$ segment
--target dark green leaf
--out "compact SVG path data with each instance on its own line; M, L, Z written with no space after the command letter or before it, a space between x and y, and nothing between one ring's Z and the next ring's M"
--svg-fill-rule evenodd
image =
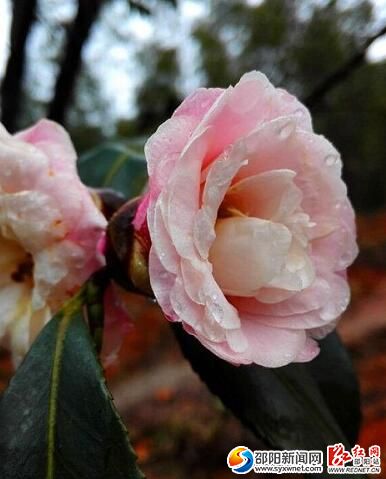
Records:
M308 370L316 381L323 397L332 414L344 433L351 445L354 445L358 436L361 419L360 395L358 382L349 356L336 333L332 333L320 342L321 351L317 358L305 365Z
M105 187L109 187L122 193L127 199L138 195L142 192L147 180L147 175L146 164L143 154L137 144L129 145L122 143L107 143L90 151L79 158L78 165L79 173L83 182L89 186L98 188Z
M258 436L271 446L284 449L324 449L329 445L340 441L349 448L349 444L338 423L345 425L346 421L336 421L333 414L340 414L340 409L346 407L354 416L353 421L356 422L358 417L356 397L353 405L347 404L351 400L349 394L356 388L351 386L346 390L342 378L342 384L336 388L335 395L332 391L327 402L322 395L328 387L337 384L339 375L339 364L334 364L335 371L330 371L331 375L335 374L335 379L330 381L324 368L330 368L328 353L322 352L318 365L313 366L313 371L305 364L293 364L281 368L271 369L253 365L236 367L218 358L201 345L194 337L186 333L177 323L173 325L178 340L185 355L192 365L194 369L208 386L238 418ZM331 401L342 402L338 409L329 410ZM348 367L347 360L340 373L344 375ZM341 352L334 351L335 359L342 356ZM351 371L347 383L354 379ZM311 372L318 371L318 376ZM317 385L320 380L321 388ZM338 347L336 342L334 348Z
M104 324L104 295L106 288L110 283L110 279L106 269L101 269L93 275L93 277L84 285L84 307L87 313L87 318L91 336L94 342L95 348L98 355L100 354L102 348Z
M126 431L115 409L105 383L101 368L96 357L94 347L81 312L81 300L78 296L49 322L37 339L11 381L0 402L0 479L73 479L139 479L143 477L137 468L134 453L129 443Z

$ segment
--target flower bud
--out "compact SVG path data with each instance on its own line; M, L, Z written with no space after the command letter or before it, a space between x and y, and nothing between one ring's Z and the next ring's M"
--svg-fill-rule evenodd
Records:
M150 239L146 223L144 223L142 228L138 230L135 229L133 223L141 198L135 198L122 206L112 217L108 226L108 230L107 263L111 270L113 277L125 288L145 295L152 296L152 292L149 279L148 264L148 258L150 247Z

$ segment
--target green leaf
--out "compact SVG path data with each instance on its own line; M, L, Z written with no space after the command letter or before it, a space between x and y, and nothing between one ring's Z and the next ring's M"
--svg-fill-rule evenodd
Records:
M341 370L339 363L334 362L334 372L331 367L328 351L324 352L322 342L322 353L318 364L314 364L312 369L306 364L292 364L281 368L271 369L255 365L235 366L218 358L200 344L197 339L185 332L179 324L173 324L174 331L184 354L191 363L193 368L207 385L242 422L270 446L281 449L321 449L326 452L326 446L339 442L349 447L349 443L340 426L344 426L345 421L336 421L334 415L346 407L354 416L354 422L358 417L358 412L354 409L358 407L356 396L350 405L350 394L356 387L346 387L343 378L348 369L347 359ZM323 395L328 387L338 384L340 374L342 382L334 391L330 391L328 401L324 399ZM342 404L333 410L328 407L333 400ZM318 377L314 371L321 371L325 368L329 368ZM334 352L335 360L342 354ZM335 377L335 379L327 379L328 374ZM351 371L350 380L354 379Z
M82 297L73 300L46 325L11 381L0 402L0 478L5 479L60 479L139 479L143 477L137 468L135 455L130 445L126 431L115 409L104 379L82 312Z
M347 438L351 446L355 445L359 432L361 420L361 415L360 394L358 381L349 356L339 337L336 333L332 333L319 342L320 346L320 354L312 361L304 365L316 382L323 397L332 414Z
M98 188L109 187L121 193L127 198L131 198L140 194L145 186L147 179L147 170L142 147L142 153L137 143L128 144L122 143L107 143L92 150L81 156L78 162L79 175L84 183L89 186Z
M84 286L84 307L87 313L87 316L90 333L94 343L97 354L99 355L102 348L104 324L104 295L106 288L110 283L110 279L106 269L103 268L95 273L89 281Z

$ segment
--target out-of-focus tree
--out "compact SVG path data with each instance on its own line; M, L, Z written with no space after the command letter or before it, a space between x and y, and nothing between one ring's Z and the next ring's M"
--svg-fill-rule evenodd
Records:
M353 74L326 97L325 101L315 110L314 121L316 129L332 140L341 153L344 160L344 172L349 188L349 192L355 206L362 210L375 210L386 205L385 163L386 155L386 139L385 134L386 114L386 62L371 64L366 64Z
M113 0L78 0L78 8L77 13L73 22L67 31L67 35L66 44L55 86L54 94L49 106L48 113L48 117L63 124L66 123L66 119L67 111L73 99L76 85L76 81L80 73L82 61L82 51L88 39L92 27L102 7ZM151 9L147 7L147 2L139 0L127 0L130 10L145 15L151 15ZM176 6L175 0L162 0L172 5ZM123 20L117 18L117 22Z
M5 75L1 87L1 98L2 112L1 121L6 126L9 131L14 131L17 124L17 118L20 110L21 92L21 87L24 75L25 60L26 42L33 23L35 19L35 13L37 0L13 0L13 6L10 45L10 52Z
M372 209L386 205L386 186L382 180L385 170L386 145L383 127L386 115L385 62L370 64L364 54L363 44L374 32L375 21L370 0L337 0L304 2L300 0L264 0L255 4L246 0L197 0L204 8L206 14L196 19L189 40L198 52L190 60L202 84L224 87L235 83L244 72L254 69L262 70L275 85L282 86L304 99L309 99L316 129L334 142L344 157L344 172L354 204L359 209ZM67 40L67 48L57 38L38 54L47 56L51 49L51 68L58 71L49 90L54 92L43 99L34 96L30 81L25 82L23 109L15 115L17 104L23 96L7 94L8 107L3 101L4 114L9 109L15 125L36 119L49 109L52 117L66 123L81 149L85 148L114 131L114 124L119 135L147 135L170 116L182 97L186 60L186 48L178 39L178 32L170 31L168 42L162 42L157 35L158 26L165 29L165 19L155 7L169 3L175 6L175 0L78 0L75 20L59 26ZM94 33L98 28L106 37L106 47L119 43L121 50L136 43L124 60L129 74L117 90L118 96L127 88L136 89L130 118L119 118L106 99L101 87L104 81L109 82L109 71L103 72L103 77L88 63L82 65L82 53L86 43L95 41ZM153 42L139 40L140 36L127 37L127 18L139 13L152 25L154 36ZM324 88L325 80L347 63L361 48L363 52L345 73ZM103 30L95 20L103 2L103 12L110 11L109 28ZM114 10L118 3L127 5L123 17ZM7 82L3 83L3 97L6 88L20 88ZM76 48L70 47L73 36L76 44ZM24 29L25 39L32 21L31 17L28 29ZM124 95L122 102L128 102L128 96ZM12 53L9 64L16 59ZM81 14L85 24L79 21ZM56 31L53 23L50 28Z
M207 18L196 27L194 35L199 44L201 57L201 69L204 71L208 86L221 84L226 85L237 80L242 72L254 69L260 70L267 74L272 81L294 89L301 95L313 90L317 83L341 65L359 46L372 24L372 6L368 0L363 0L349 8L342 8L342 2L333 0L322 6L317 2L307 2L307 6L299 0L267 0L257 5L252 5L242 0L229 1L223 0L214 0L210 3L211 11Z
M304 96L313 91L318 84L336 70L361 47L363 40L369 33L369 29L372 24L372 4L367 0L362 1L354 7L342 9L339 2L332 0L324 6L316 6L307 20L300 23L298 36L289 49L287 59L287 64L291 70L291 75L296 79L300 93Z
M371 2L364 0L358 1L348 7L342 1L334 0L325 3L278 0L267 0L257 5L252 5L240 0L229 2L222 0L215 0L210 3L211 10L207 18L196 27L194 34L200 48L200 67L204 73L208 86L225 86L236 81L243 72L253 69L264 71L273 83L284 87L304 99L325 79L350 59L372 33L374 21ZM344 174L349 184L350 192L355 206L360 209L372 209L386 205L386 186L382 180L385 175L386 141L382 130L386 117L385 63L368 64L364 55L355 66L362 65L357 71L353 70L341 84L327 92L312 108L314 123L317 131L327 136L339 149L344 159Z
M235 82L240 76L241 72L257 69L265 72L274 83L281 82L285 71L284 63L294 32L297 28L299 20L296 14L296 2L284 0L272 0L263 2L256 6L250 5L242 0L237 0L230 2L223 0L214 0L210 2L211 12L207 20L198 25L194 33L200 47L201 59L201 68L204 70L208 85L220 84L225 86Z
M78 8L76 16L73 22L69 27L67 31L67 35L66 44L55 86L53 97L49 106L48 113L48 117L63 124L65 122L65 118L68 105L72 98L76 80L81 66L81 56L83 47L88 37L91 28L98 14L104 0L78 0Z
M294 45L289 55L290 61L294 68L293 76L298 81L302 96L309 98L314 121L315 129L330 139L341 153L344 161L344 175L349 187L349 192L355 207L360 210L372 210L386 205L386 186L381 179L385 173L386 144L381 126L386 120L386 62L370 63L360 53L362 44L372 33L373 20L371 3L365 0L349 8L342 9L338 1L331 1L323 7L316 7L309 20L304 26L298 44ZM342 81L315 102L315 95L307 96L313 91L330 75L346 62L350 65L350 58L355 58L355 52L359 52L356 62L351 62L355 67Z
M151 45L139 55L139 62L144 66L146 73L146 78L138 90L137 95L137 102L138 114L136 120L136 128L139 133L146 133L153 132L166 118L170 117L173 112L181 100L181 96L178 90L177 84L180 72L177 57L177 53L175 49L162 49L155 45Z
M98 90L98 84L86 64L82 69L77 79L76 89L73 93L74 98L68 113L67 120L71 130L71 135L78 152L86 151L93 148L107 139L99 120L100 112L106 111L108 106L106 101Z
M215 85L218 87L225 87L234 82L236 75L230 67L231 63L230 55L227 50L225 45L219 37L218 32L212 30L206 25L200 25L195 30L194 35L200 45L201 66L204 71L206 80L208 85Z
M75 100L83 97L78 94L77 82L83 76L88 77L82 84L95 80L89 75L83 73L83 52L102 7L108 7L118 2L114 0L64 0L60 2L55 2L31 0L13 0L13 16L11 31L11 45L9 59L5 76L1 88L2 120L11 132L20 127L24 127L27 122L35 119L42 114L62 124L67 124L68 114ZM31 31L36 17L37 26L45 31L46 44L39 51L40 58L39 62L48 63L55 72L55 78L52 85L47 85L46 91L52 91L50 98L38 98L33 93L33 89L25 86L30 82L30 78L24 79L24 71L28 69L28 59L26 53ZM154 5L162 3L176 7L176 0L157 0L157 2L149 2L145 0L124 0L128 8L128 12L144 15L152 15ZM55 11L71 8L74 4L76 11L74 17L63 22L59 14L56 19ZM128 18L116 18L117 25L121 22L126 23ZM47 81L47 77L41 76L40 81ZM33 68L37 71L41 65L37 64ZM100 97L100 92L94 91L95 95ZM24 108L18 108L22 103ZM72 118L77 117L72 113Z

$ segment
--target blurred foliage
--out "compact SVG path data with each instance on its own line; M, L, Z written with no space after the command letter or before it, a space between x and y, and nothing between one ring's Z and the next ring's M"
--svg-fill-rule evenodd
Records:
M161 49L155 45L151 45L139 55L139 61L147 68L146 78L138 90L136 101L138 109L138 113L135 124L138 132L152 133L165 119L170 117L178 105L179 101L177 90L177 81L180 71L177 59L177 53L175 49Z
M265 72L275 84L282 80L280 71L284 53L289 44L292 22L295 12L295 2L282 0L272 0L264 2L260 5L253 7L240 0L229 2L225 0L211 1L211 14L206 21L197 27L194 34L199 43L202 60L201 66L204 70L208 85L227 86L231 83L235 83L243 72L255 69Z
M372 4L366 0L357 2L348 8L342 8L343 2L330 1L320 5L296 1L274 0L264 2L257 6L251 6L242 1L215 0L211 4L211 14L205 22L198 25L194 34L200 46L201 64L208 86L218 85L223 86L236 82L241 73L256 68L264 72L275 83L304 98L313 91L320 82L347 61L360 47L373 25ZM344 161L344 175L349 187L349 193L356 208L362 210L372 210L386 206L386 186L383 180L385 176L386 140L383 132L386 116L386 62L366 63L350 75L348 79L331 91L322 102L311 107L316 131L330 139L341 153Z
M65 305L42 330L2 396L0 404L0 425L2 433L0 440L0 476L4 479L20 477L26 479L59 477L63 479L72 477L102 479L145 479L136 464L136 456L128 438L127 431L116 410L110 393L106 386L105 379L86 321L92 311L104 313L100 305L104 289L101 285L90 280L87 287ZM87 316L84 310L87 304ZM15 404L15 397L20 398Z
M386 206L386 187L384 179L386 171L386 138L385 134L386 114L386 63L365 65L353 75L350 79L335 90L314 114L314 120L315 128L322 133L334 143L341 152L344 162L344 175L349 187L349 192L355 206L359 209L373 210Z
M131 198L140 194L145 186L147 177L146 166L143 156L140 151L141 147L140 144L132 143L106 143L88 152L81 156L78 162L78 167L80 176L83 182L89 186L95 187L110 188L115 190L127 198Z
M246 0L195 0L195 4L204 8L203 13L192 20L184 38L172 30L181 22L182 8L175 9L175 1L124 1L132 6L125 12L116 8L122 1L116 0L104 3L104 12L109 11L108 29L104 30L98 22L94 25L94 34L98 30L110 38L105 45L129 45L133 53L124 60L127 71L133 72L132 83L122 83L117 90L117 96L126 88L135 89L133 110L131 118L122 118L112 110L101 90L104 81L108 83L108 70L103 82L87 63L80 73L68 125L79 151L84 151L105 138L114 135L125 139L136 136L147 136L169 117L182 98L196 85L225 87L236 82L244 72L254 69L262 70L275 85L284 87L301 98L307 98L324 79L339 68L359 50L365 39L373 33L376 25L372 4L369 0L333 0L304 2L300 0L266 0L255 4ZM386 166L386 137L384 133L386 114L386 61L371 63L365 59L362 66L354 71L320 101L311 106L316 131L328 137L341 153L344 161L344 174L354 206L360 210L375 210L386 206L386 185L384 181ZM126 32L125 25L134 16L152 24L152 34L145 40ZM24 103L29 110L20 113L31 120L41 115L45 108L34 97L32 102L27 98ZM57 53L48 60L55 64L60 56L60 43L57 39ZM175 25L170 19L171 10L177 19ZM190 51L183 42L191 42ZM187 88L186 79L188 75L191 80ZM167 35L158 33L167 29Z

